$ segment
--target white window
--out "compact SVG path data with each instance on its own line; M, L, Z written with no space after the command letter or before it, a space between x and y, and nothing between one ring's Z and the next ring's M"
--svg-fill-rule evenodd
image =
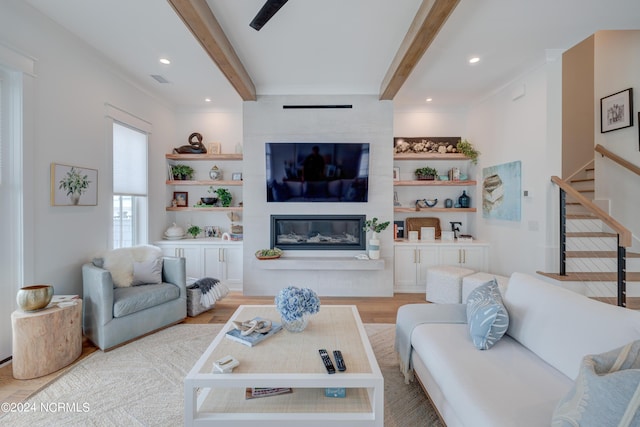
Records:
M113 248L128 247L148 242L147 176L147 162L148 142L147 133L132 128L114 121L113 129Z

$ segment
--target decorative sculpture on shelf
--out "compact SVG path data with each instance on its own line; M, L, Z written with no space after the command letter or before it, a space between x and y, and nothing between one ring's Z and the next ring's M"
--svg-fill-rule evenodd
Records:
M186 154L206 154L207 150L202 142L203 138L201 134L195 132L190 135L188 139L189 145L184 145L173 149L173 153Z

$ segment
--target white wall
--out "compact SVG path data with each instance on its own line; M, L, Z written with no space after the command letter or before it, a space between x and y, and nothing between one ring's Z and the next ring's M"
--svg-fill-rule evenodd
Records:
M259 97L258 102L244 102L243 126L244 142L244 273L244 293L250 295L274 295L283 287L293 285L313 288L321 295L348 295L391 296L393 292L393 237L391 227L381 233L381 258L385 260L385 269L380 271L277 271L256 269L255 251L270 246L270 214L364 214L369 218L375 216L384 221L393 219L392 163L393 115L391 102L380 101L374 96L269 96ZM369 185L369 198L367 203L266 203L265 153L264 142L311 142L315 141L336 142L366 142L371 143ZM286 110L281 107L285 104L353 104L353 109L320 109ZM318 257L337 256L353 257L354 251L287 251L286 255Z
M595 71L594 75L595 97L594 103L595 129L595 144L600 144L609 150L636 165L640 167L640 151L638 109L640 105L640 39L640 31L599 31L595 37ZM638 218L638 201L640 197L640 177L602 156L595 155L596 198L610 201L611 215L624 226L630 229L635 236L640 235L640 222ZM605 133L600 133L600 98L632 87L634 91L633 126ZM635 250L639 247L637 237L634 241Z
M149 95L127 81L113 65L84 43L23 2L9 1L3 3L0 19L0 41L36 59L36 74L33 80L32 106L27 104L25 114L33 120L25 122L25 147L31 148L25 152L24 191L26 240L24 251L27 269L25 276L29 282L53 284L57 293L81 293L81 264L100 251L106 249L111 215L109 142L105 136L105 103L111 104L151 123L154 131L150 137L149 173L149 212L163 212L163 215L151 215L149 236L160 235L165 225L164 212L166 187L163 182L166 172L164 153L174 146L175 118L173 112L160 100ZM49 203L50 188L49 167L54 162L98 169L98 205L91 207L52 207Z
M560 89L561 67L560 60L551 61L523 75L472 108L469 114L468 133L470 141L475 144L482 154L479 158L477 177L479 183L475 195L476 200L481 201L482 168L515 161L522 161L522 190L529 190L530 197L521 197L521 221L509 221L483 218L481 209L475 214L479 240L490 242L490 265L493 273L508 275L515 271L533 273L537 270L547 270L553 262L553 254L557 245L552 231L555 227L557 190L551 186L550 175L561 175ZM515 93L521 93L524 88L525 95L513 100Z

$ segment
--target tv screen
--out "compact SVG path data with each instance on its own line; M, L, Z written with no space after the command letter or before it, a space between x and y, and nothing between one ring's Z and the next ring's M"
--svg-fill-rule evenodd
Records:
M269 142L265 144L266 160L267 202L368 202L369 143L313 143Z

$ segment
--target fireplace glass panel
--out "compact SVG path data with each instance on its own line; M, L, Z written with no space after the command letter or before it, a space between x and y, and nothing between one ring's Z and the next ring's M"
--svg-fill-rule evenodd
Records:
M271 215L271 247L277 247L284 250L366 250L364 226L365 215Z

